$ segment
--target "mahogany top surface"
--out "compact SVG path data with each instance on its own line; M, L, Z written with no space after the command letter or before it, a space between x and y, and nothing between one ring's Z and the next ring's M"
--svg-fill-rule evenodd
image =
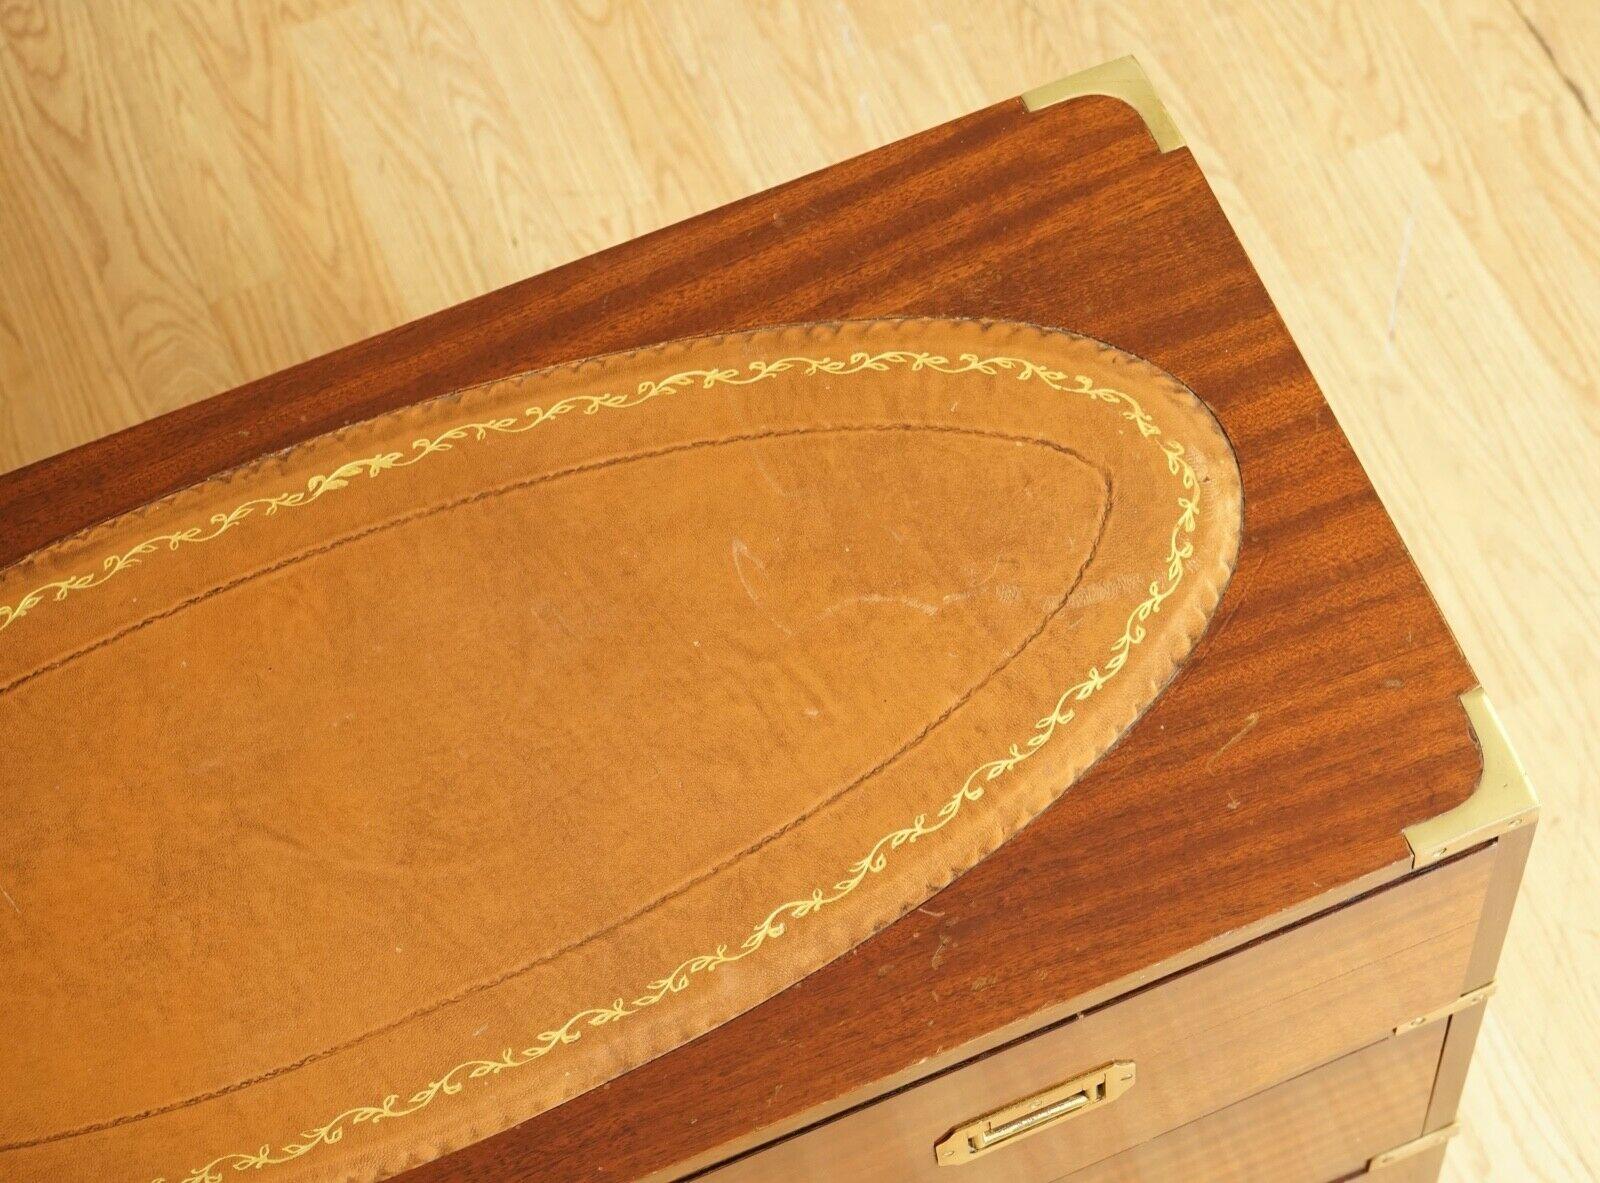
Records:
M385 410L509 373L662 340L778 323L901 315L1005 318L1073 329L1147 358L1191 386L1215 410L1237 453L1245 492L1245 535L1236 573L1211 627L1182 673L1143 721L1057 806L923 907L784 993L694 1042L521 1126L406 1174L413 1180L628 1179L678 1163L1404 859L1403 827L1459 804L1476 784L1480 758L1457 699L1475 680L1189 151L1158 152L1135 112L1115 100L1091 96L1029 114L1015 99L0 477L0 564L225 469Z

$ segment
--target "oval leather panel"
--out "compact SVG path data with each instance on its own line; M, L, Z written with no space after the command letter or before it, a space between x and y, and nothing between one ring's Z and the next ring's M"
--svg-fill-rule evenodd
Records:
M652 1058L770 997L923 901L1052 802L1150 706L1205 627L1236 556L1242 498L1229 445L1195 396L1146 363L1084 338L1012 324L903 321L786 328L662 346L495 382L326 436L87 532L0 574L0 729L7 824L0 836L0 1176L187 1180L376 1178L502 1129Z

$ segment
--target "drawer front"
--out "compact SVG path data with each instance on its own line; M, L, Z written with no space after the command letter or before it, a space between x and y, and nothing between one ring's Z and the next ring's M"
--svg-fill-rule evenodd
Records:
M1356 1052L1063 1178L1057 1183L1146 1183L1150 1180L1182 1179L1199 1183L1324 1183L1362 1173L1372 1157L1417 1137L1423 1126L1447 1024L1435 1023Z
M984 1056L697 1176L711 1183L749 1183L821 1179L834 1183L987 1183L1052 1183L1388 1037L1395 1027L1459 997L1483 906L1493 851L1482 849ZM1133 1062L1137 1081L1121 1095L1006 1141L980 1157L940 1166L933 1148L959 1127L1108 1063Z

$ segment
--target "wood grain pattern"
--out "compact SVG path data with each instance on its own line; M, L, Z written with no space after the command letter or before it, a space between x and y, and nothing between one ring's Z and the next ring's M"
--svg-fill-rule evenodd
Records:
M833 1183L940 1183L952 1175L928 1151L951 1127L1110 1061L1135 1062L1138 1081L1112 1103L959 1167L969 1183L1050 1183L1130 1150L1388 1037L1399 1024L1455 999L1471 950L1495 854L1484 850L1362 899L1291 930L1141 991L730 1164L693 1177L706 1183L781 1183L824 1178ZM1428 1105L1425 1091L1410 1105L1412 1122L1367 1156L1420 1135ZM1425 1078L1430 1085L1443 1035L1443 1024L1435 1026ZM1233 1179L1213 1164L1203 1172L1152 1178ZM1277 1179L1331 1179L1345 1172L1280 1174ZM1251 1132L1270 1140L1270 1126Z
M1442 1033L1437 1026L1391 1038L1096 1164L1051 1183L1146 1183L1150 1180L1184 1180L1193 1183L1281 1183L1289 1179L1340 1180L1362 1172L1371 1157L1409 1140L1426 1105ZM1371 1183L1390 1183L1390 1178L1379 1175ZM1413 1176L1431 1183L1436 1176Z
M1237 450L1247 496L1245 549L1217 619L1180 679L1130 736L1081 783L1071 810L1053 810L912 917L768 1004L603 1089L416 1173L420 1179L625 1177L667 1165L831 1098L1402 858L1401 827L1462 800L1476 782L1478 758L1457 699L1472 677L1188 152L1159 155L1136 114L1115 100L1091 98L1028 115L1016 99L492 294L16 473L0 489L12 552L253 456L369 413L498 374L659 339L774 322L903 313L985 315L1074 327L1148 357L1185 381L1212 406ZM1137 850L1143 874L1108 877L1103 866L1126 867Z
M687 4L526 6L385 0L75 5L16 1L0 14L0 259L0 468L21 464L996 100L1119 53L1137 52L1164 94L1530 766L1547 806L1527 885L1446 1177L1572 1179L1600 1174L1600 1131L1586 1117L1600 1091L1600 931L1571 909L1600 892L1589 840L1600 818L1591 770L1600 764L1596 474L1599 467L1600 217L1592 197L1600 172L1600 24L1593 6L1562 0L1263 5L1138 0L1088 5L850 3L789 7ZM411 197L445 220L412 244L390 222ZM207 465L179 440L165 479ZM14 533L12 500L0 530L16 550L39 533ZM126 478L114 468L84 478L110 491ZM1274 733L1268 714L1237 748Z

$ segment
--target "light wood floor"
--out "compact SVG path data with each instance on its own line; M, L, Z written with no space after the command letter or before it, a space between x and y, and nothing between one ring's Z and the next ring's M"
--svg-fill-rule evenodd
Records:
M1119 54L1135 52L1156 80L1506 720L1546 801L1545 817L1446 1175L1451 1180L1574 1180L1600 1178L1600 515L1600 9L1589 0L1462 0L1228 4L1222 0L1113 0L1101 3L807 3L800 8L694 0L644 5L277 0L8 2L0 6L0 469L16 466Z

